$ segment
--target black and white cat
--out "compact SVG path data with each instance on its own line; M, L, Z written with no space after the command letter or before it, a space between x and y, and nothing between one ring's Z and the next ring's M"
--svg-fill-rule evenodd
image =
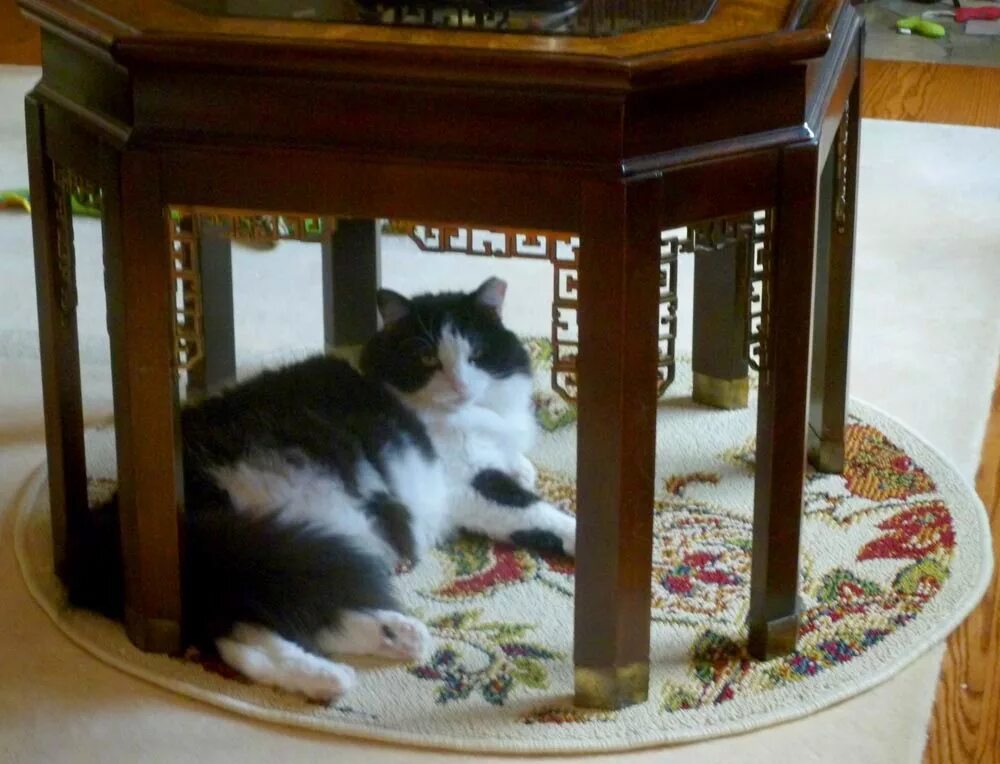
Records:
M356 681L352 668L333 659L338 655L367 654L414 661L427 654L431 638L425 624L401 612L393 592L392 570L417 560L431 547L460 529L572 556L575 549L575 520L533 493L535 470L526 456L535 434L530 363L526 350L500 319L506 284L493 277L471 294L453 293L406 298L385 289L377 296L384 327L364 348L360 374L344 361L321 356L262 374L182 411L186 512L185 619L192 643L215 648L225 662L252 680L326 701L340 697ZM71 575L70 601L120 618L123 604L115 500L95 512L84 562Z

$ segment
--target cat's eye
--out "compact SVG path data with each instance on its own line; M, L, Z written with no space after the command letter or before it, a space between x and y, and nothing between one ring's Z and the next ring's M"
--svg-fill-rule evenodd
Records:
M441 368L441 363L439 357L434 354L425 354L420 357L421 364L427 368Z

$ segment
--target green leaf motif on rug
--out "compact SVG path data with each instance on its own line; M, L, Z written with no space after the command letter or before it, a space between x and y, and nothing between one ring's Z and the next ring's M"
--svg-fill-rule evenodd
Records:
M465 576L482 571L489 565L491 545L484 537L463 535L458 537L446 546L447 556L454 567L454 575Z
M893 584L894 589L901 594L916 596L927 593L931 594L937 591L949 576L949 570L933 558L927 558L903 569L896 577ZM932 591L926 591L929 584Z
M519 685L526 688L541 690L549 686L549 675L545 664L564 657L540 645L522 639L533 627L527 624L500 622L480 622L482 610L475 609L450 613L428 622L432 631L441 641L440 646L426 663L409 668L409 672L418 678L438 683L435 702L442 704L468 699L477 691L486 702L498 706L503 706L511 692Z
M818 586L815 596L818 601L824 603L836 603L841 600L854 599L861 597L873 597L883 594L882 589L877 584L860 578L849 571L841 568L837 568L823 576Z
M673 712L695 708L700 705L700 699L698 694L686 688L668 683L663 687L661 707L666 711Z

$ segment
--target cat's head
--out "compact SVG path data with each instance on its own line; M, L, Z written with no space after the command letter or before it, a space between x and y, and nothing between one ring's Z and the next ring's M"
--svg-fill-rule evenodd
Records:
M379 290L378 305L384 326L365 348L360 364L366 374L390 385L416 407L452 409L484 400L495 394L512 378L530 376L530 360L526 350L514 334L505 328L500 318L507 284L498 278L490 278L473 292L418 295L410 299L390 290Z

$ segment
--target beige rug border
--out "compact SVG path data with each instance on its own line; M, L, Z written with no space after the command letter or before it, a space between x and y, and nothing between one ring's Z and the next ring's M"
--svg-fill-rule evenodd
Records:
M712 733L681 732L666 740L637 739L634 743L613 742L603 747L590 740L562 741L549 745L544 741L509 741L502 749L495 741L414 734L387 730L373 730L333 721L318 722L276 710L270 710L198 688L135 665L80 636L60 618L57 609L45 598L30 571L25 548L26 520L29 509L35 505L46 481L45 461L39 464L15 495L14 551L22 577L33 599L53 622L70 640L101 661L142 680L221 709L271 724L363 740L441 750L509 755L605 754L663 747L750 732L808 716L872 689L910 665L959 626L982 598L992 579L993 567L992 545L987 511L974 488L949 459L918 432L878 407L853 398L850 405L854 412L871 413L888 420L908 433L954 474L973 499L972 507L979 522L980 556L981 563L979 579L949 618L914 641L912 651L903 654L893 663L886 663L857 682L852 682L818 702L790 704L771 714L754 715L752 724L735 720L712 727Z

